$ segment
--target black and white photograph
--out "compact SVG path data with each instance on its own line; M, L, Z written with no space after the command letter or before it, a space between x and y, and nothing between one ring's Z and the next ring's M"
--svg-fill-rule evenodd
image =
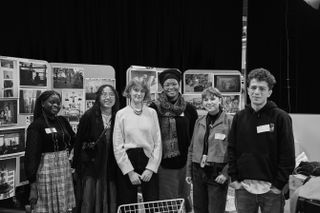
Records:
M53 82L53 87L56 88L62 88L69 89L67 88L82 89L83 87L83 68L65 67L54 67L52 68Z
M223 99L222 103L224 107L224 110L228 113L235 113L239 111L240 109L240 95L223 95Z
M183 94L183 96L185 100L185 101L189 103L195 107L199 114L205 113L205 110L202 104L202 101L201 94Z
M0 99L0 126L8 126L17 124L17 99Z
M14 157L13 159L1 160L0 163L0 200L2 200L10 198L14 196L15 196L15 190L14 186L15 178L16 159Z
M95 100L95 94L100 86L107 84L112 86L115 87L115 79L99 78L85 78L85 92L86 100Z
M215 75L214 78L214 86L219 89L220 92L240 92L241 90L241 86L240 75Z
M14 67L15 61L7 59L0 59L0 64L1 68L5 68L14 69L15 65Z
M12 80L13 78L13 71L11 70L3 70L3 79L8 79Z
M0 75L0 84L1 90L0 97L10 98L13 97L18 97L18 77L16 70L2 69L1 68Z
M5 155L24 151L25 147L25 129L23 128L16 128L14 129L10 129L0 130L0 155Z
M36 100L44 90L36 89L20 89L19 104L19 113L22 114L31 114L33 113Z
M196 73L192 74L185 74L184 79L185 83L184 86L184 92L187 93L200 93L205 89L209 87L212 87L213 79L213 74L209 73L205 74L199 73Z
M158 86L157 79L157 73L156 71L152 71L136 70L131 70L130 75L131 79L136 79L140 81L145 81L150 89L150 93L154 93L158 91L157 84Z
M62 90L62 102L60 114L68 118L71 123L71 121L78 122L79 122L80 118L83 113L85 108L84 106L85 102L83 90L73 90L67 89L69 90Z
M45 63L41 63L23 62L19 62L20 78L20 85L23 86L39 86L46 87L47 85L47 74L48 68L46 64Z

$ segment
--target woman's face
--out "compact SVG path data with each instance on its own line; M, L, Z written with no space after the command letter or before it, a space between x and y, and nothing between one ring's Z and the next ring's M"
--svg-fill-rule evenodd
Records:
M100 98L100 106L104 108L112 108L114 106L115 102L115 94L110 87L109 88L108 86L104 88L101 93Z
M46 114L50 115L48 116L57 115L61 108L61 100L59 96L55 94L53 94L46 100L42 103L42 106Z
M180 86L178 81L175 79L168 79L164 81L163 86L164 91L167 96L171 99L173 99L179 95L179 90Z
M215 112L219 110L219 107L221 103L221 98L218 97L214 95L206 95L202 100L203 107L210 113L211 112Z
M136 104L142 103L144 99L145 93L141 87L132 87L130 91L130 97L131 101L132 101Z

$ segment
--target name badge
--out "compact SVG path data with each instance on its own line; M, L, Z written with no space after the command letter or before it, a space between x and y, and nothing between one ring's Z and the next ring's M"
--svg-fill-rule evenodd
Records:
M183 111L180 115L182 118L184 116L184 112Z
M47 134L57 133L57 132L56 128L52 127L53 128L45 128L46 135Z
M221 133L215 133L215 139L220 140L224 140L226 137L226 135Z
M271 130L270 125L268 124L264 125L257 126L257 133L270 132Z

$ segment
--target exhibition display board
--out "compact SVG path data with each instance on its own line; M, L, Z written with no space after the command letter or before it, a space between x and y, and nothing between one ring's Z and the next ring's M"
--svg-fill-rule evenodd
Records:
M36 99L42 92L49 89L53 89L59 92L62 98L61 109L59 114L65 116L69 121L75 132L77 131L77 125L82 114L91 107L95 99L95 93L99 87L104 84L109 84L115 87L115 72L112 66L106 65L73 64L63 63L50 63L46 61L12 57L0 56L0 155L0 200L13 197L15 192L15 187L23 185L27 183L24 171L24 157L26 134L26 129L33 119L33 111Z

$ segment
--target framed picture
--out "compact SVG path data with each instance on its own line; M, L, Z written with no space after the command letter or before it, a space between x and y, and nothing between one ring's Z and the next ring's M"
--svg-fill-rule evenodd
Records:
M185 74L184 79L185 83L184 86L184 92L187 93L192 92L190 93L195 93L199 92L200 93L207 88L212 87L213 83L213 74L203 74L197 73L195 74Z
M240 109L240 95L223 95L223 99L222 103L226 112L229 113L235 113L239 111Z
M157 72L155 71L136 70L135 70L131 70L130 75L130 79L136 79L140 81L145 81L147 84L150 90L150 93L156 93L158 90L157 85Z
M15 62L14 60L4 59L0 59L0 66L1 68L5 68L14 69Z
M83 73L84 69L83 68L61 67L54 67L52 68L53 82L53 87L56 88L69 88L82 89L83 87Z
M85 93L86 100L95 100L95 94L100 86L107 84L112 86L115 87L115 79L97 78L85 78Z
M214 75L214 86L220 90L220 92L240 92L241 90L241 86L240 75L227 75L223 74L225 75Z
M4 98L14 97L18 97L18 75L16 70L15 69L1 68L0 71L0 82L1 92L0 97L6 97Z
M22 114L32 114L34 110L36 100L44 90L34 89L20 89L19 106L19 113Z
M0 99L0 126L6 126L13 125L17 124L17 99Z
M47 86L47 74L48 68L46 64L39 63L25 62L19 62L20 78L20 85L23 86Z
M0 130L0 155L4 155L14 153L21 152L25 150L25 128L16 128L14 129L8 129Z

